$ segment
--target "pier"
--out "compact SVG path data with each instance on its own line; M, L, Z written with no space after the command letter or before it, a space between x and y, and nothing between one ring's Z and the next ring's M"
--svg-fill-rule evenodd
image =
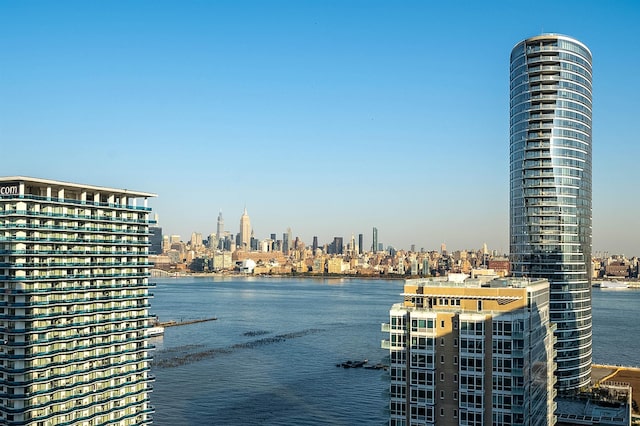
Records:
M205 322L213 321L217 320L217 317L212 317L208 318L198 319L182 321L177 321L173 320L164 322L158 322L157 325L163 327L170 327L187 325Z

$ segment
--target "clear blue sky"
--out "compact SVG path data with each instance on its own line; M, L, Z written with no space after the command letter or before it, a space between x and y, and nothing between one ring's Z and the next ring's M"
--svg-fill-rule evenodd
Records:
M258 239L282 233L289 227L309 245L316 234L321 243L362 232L369 247L372 227L379 228L379 241L398 248L436 249L445 241L449 249L479 248L485 241L490 248L508 252L509 53L521 39L547 32L567 34L584 42L594 54L594 152L593 235L594 250L640 256L639 197L636 190L640 180L638 126L640 106L640 2L628 1L451 2L350 0L230 1L0 1L0 175L23 175L154 192L160 196L151 203L165 232L189 239L191 232L214 233L217 214L222 209L226 229L235 234L245 205Z

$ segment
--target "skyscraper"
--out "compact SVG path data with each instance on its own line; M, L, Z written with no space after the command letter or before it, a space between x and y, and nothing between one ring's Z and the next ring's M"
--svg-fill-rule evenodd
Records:
M290 239L289 241L290 234L289 232L285 232L284 234L283 232L282 252L286 255L290 254L289 253L290 247Z
M250 250L251 246L251 228L250 219L247 213L246 206L240 220L240 224L239 241L240 249L245 250Z
M378 251L378 229L375 227L373 227L372 242L372 250L374 253Z
M218 241L220 241L224 240L224 234L223 236L224 230L224 221L222 216L222 212L220 210L217 220L217 229L216 233Z
M163 241L162 228L157 226L149 226L150 238L150 243L149 254L154 254L158 255L163 253L163 249L162 244Z
M516 45L511 52L510 81L510 257L512 274L518 277L547 278L550 282L550 320L557 325L557 389L562 392L572 392L590 384L591 368L591 288L590 284L592 193L592 58L588 48L579 41L562 35L546 34L524 40Z
M0 179L0 218L4 228L0 246L0 425L94 424L143 425L151 423L150 386L150 347L145 331L152 323L149 307L148 258L150 211L146 200L155 194L18 176Z

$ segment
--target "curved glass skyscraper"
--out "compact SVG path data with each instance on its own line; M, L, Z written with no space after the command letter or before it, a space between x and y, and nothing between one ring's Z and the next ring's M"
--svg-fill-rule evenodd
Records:
M547 278L551 285L550 320L556 324L557 388L560 392L570 392L589 385L592 353L591 348L592 330L590 273L591 269L592 209L592 57L588 48L579 41L562 35L544 34L519 42L512 51L510 65L510 248L512 273L517 277Z

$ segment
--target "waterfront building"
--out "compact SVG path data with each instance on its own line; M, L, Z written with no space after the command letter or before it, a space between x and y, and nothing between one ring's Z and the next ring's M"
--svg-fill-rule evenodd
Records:
M0 178L0 425L150 425L153 409L149 402L150 382L150 347L145 332L154 323L149 311L149 266L148 257L150 214L147 199L156 195L144 192L17 176Z
M452 274L443 278L405 280L403 302L393 305L390 311L390 323L382 325L382 331L390 334L381 344L389 350L390 362L390 425L528 425L545 426L555 424L553 340L553 327L549 321L549 284L547 280L503 279L488 281L477 279L464 279L464 274Z
M346 268L345 264L342 258L338 257L333 257L327 260L327 272L330 274L340 274L344 272Z
M589 49L581 42L563 35L545 34L524 40L516 45L511 52L510 101L510 268L515 277L547 278L550 282L550 301L551 321L557 324L557 389L563 393L572 393L588 386L591 378L591 306L592 172L592 58Z
M237 237L237 244L240 250L250 250L251 246L251 228L250 219L247 213L246 206L240 220L240 232Z
M364 242L362 233L361 233L359 234L358 235L358 253L359 255L363 254Z

